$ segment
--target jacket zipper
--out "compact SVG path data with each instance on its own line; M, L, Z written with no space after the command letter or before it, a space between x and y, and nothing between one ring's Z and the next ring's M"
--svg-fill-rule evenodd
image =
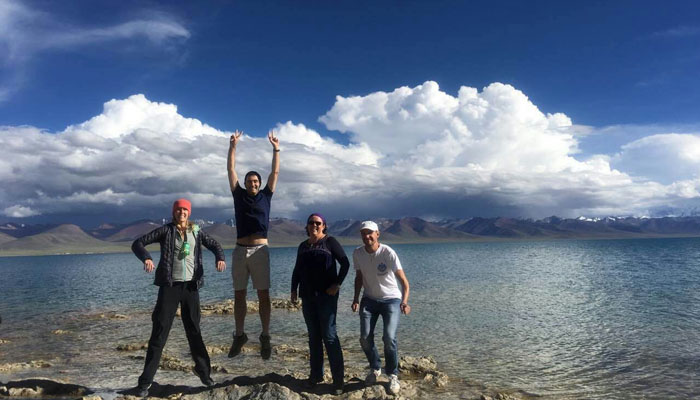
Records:
M183 282L187 282L187 276L186 271L187 273L186 258L187 256L185 255L182 260L183 276ZM185 230L183 237L184 235L183 247L187 240L187 230Z
M172 250L171 248L171 253L173 261L174 263L175 256L176 258L175 251L175 243L176 237L172 236L171 244ZM169 286L172 287L173 285L173 279L172 275L173 263L171 263L171 269L169 272L169 277L168 275L169 282ZM171 235L177 234L175 225L173 224L172 223Z

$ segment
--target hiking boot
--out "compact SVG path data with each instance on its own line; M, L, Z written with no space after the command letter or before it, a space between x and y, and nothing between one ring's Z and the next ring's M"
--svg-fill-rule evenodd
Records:
M151 384L140 384L135 388L134 392L135 392L134 396L139 397L147 397L151 386Z
M376 369L376 370L372 369L367 375L364 381L366 385L371 385L375 383L381 374L381 370L380 369Z
M393 374L389 375L389 389L390 393L395 395L398 394L398 393L400 389L400 385L399 380L397 375Z
M265 360L269 359L271 355L271 351L272 349L270 341L271 337L268 335L260 334L259 338L261 345L261 349L260 351L262 359Z
M210 387L215 385L215 383L211 377L210 376L206 377L205 377L201 375L196 371L194 371L194 374L199 377L199 378L203 385L207 386L205 387Z
M233 342L233 343L229 351L228 356L229 358L234 357L240 353L243 346L248 340L248 336L244 333L240 335L234 335Z
M334 382L332 393L337 396L339 396L343 394L344 392L344 383L342 382L338 384L335 384Z
M309 377L309 378L304 381L303 385L305 389L311 390L315 388L319 383L323 382L323 378L318 379Z

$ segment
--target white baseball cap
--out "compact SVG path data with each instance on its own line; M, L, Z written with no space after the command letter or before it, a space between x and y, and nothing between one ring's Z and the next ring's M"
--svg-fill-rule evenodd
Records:
M373 231L379 231L378 225L375 222L371 221L365 221L361 223L360 231L367 229Z

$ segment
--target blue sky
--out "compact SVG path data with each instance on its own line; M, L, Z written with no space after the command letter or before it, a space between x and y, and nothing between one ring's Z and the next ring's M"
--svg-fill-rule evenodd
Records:
M296 165L283 171L275 215L295 217L308 214L314 206L337 218L415 215L431 218L506 215L516 216L629 214L646 215L683 212L696 208L698 183L696 153L700 128L700 4L691 1L487 2L428 1L276 2L0 1L0 74L0 142L12 153L0 183L27 188L17 193L2 188L0 210L8 220L37 221L74 218L113 219L107 210L116 206L125 217L158 215L169 198L185 194L201 202L204 216L221 219L231 213L221 156L225 157L226 136L235 129L245 130L258 157L241 158L241 167L267 170L269 145L260 139L270 128L278 131ZM155 140L141 148L145 131L157 137L198 146L185 163L212 162L198 173L212 177L208 188L176 187L166 173L135 164L108 151L141 151L166 156L173 152ZM162 104L177 108L157 126L141 118ZM130 179L93 167L120 159L114 167L134 171ZM457 101L463 87L476 89L474 100ZM317 161L318 145L337 150ZM312 172L322 168L346 171L345 175ZM194 123L206 127L201 135L186 129ZM52 182L44 182L47 167L57 172ZM386 100L397 109L375 107ZM115 100L111 116L105 102ZM36 142L48 147L37 152Z

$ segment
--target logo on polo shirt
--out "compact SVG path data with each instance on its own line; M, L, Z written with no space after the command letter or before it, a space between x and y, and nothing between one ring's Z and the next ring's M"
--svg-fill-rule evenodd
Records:
M386 274L387 268L386 264L385 263L381 263L377 266L378 274L378 275L382 275Z

